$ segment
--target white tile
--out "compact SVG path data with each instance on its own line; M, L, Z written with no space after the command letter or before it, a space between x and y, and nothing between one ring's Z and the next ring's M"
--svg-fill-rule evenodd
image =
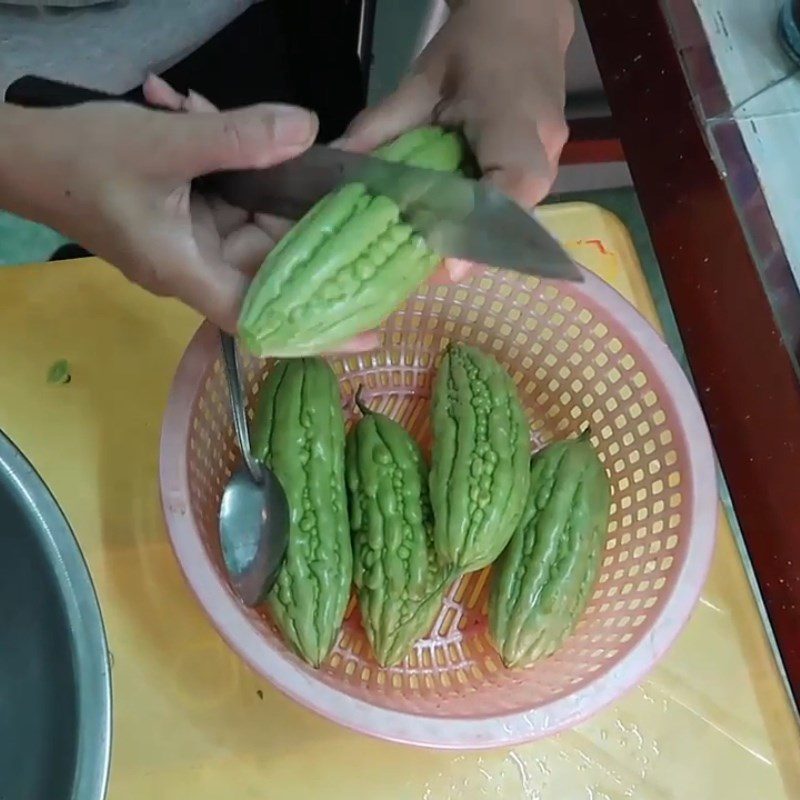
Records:
M696 6L733 108L746 101L794 71L794 65L781 49L777 36L777 19L783 0L695 0Z
M778 15L784 0L694 0L719 72L733 108L727 120L733 117L751 160L775 226L796 279L800 284L800 228L796 224L800 208L800 74L793 63L783 52L777 36ZM732 124L721 119L708 121L710 126Z

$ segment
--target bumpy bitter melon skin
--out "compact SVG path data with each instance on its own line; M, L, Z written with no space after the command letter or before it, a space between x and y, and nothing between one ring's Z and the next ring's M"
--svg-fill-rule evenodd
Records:
M321 357L278 361L270 371L261 390L252 428L253 454L273 470L286 491L290 512L290 532L286 557L276 583L266 599L273 617L284 636L299 655L316 668L325 660L337 638L349 598L352 578L352 555L344 474L345 434L338 382L330 366Z
M493 568L489 605L489 635L507 667L524 667L552 654L573 630L583 612L595 584L606 540L611 496L610 484L604 468L589 440L588 430L577 438L550 444L531 458L531 485L523 517L509 544Z
M434 540L441 559L464 572L479 570L494 561L508 542L522 514L529 484L530 437L528 420L510 376L494 358L471 346L456 342L449 347L443 358L435 381L432 405L433 450L430 483L435 520Z
M379 325L431 273L442 260L402 218L399 206L386 196L370 194L362 183L350 183L321 199L286 235L265 259L246 293L237 328L244 345L256 356L304 356L329 351L352 336ZM400 161L415 166L451 172L458 170L467 152L462 138L457 134L432 126L412 130L372 153L388 161Z
M349 432L346 447L346 476L350 499L350 514L354 556L354 578L364 628L378 663L385 667L393 666L404 659L417 639L429 630L439 612L448 577L438 560L432 540L433 517L429 499L428 470L418 445L405 429L386 415L370 411L359 403L363 416Z

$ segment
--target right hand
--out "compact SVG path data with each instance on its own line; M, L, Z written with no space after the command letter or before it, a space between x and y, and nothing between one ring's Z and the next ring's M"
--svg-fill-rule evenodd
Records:
M264 237L254 245L247 213L221 205L216 208L190 193L190 180L213 170L266 167L297 155L315 141L317 118L306 110L274 105L261 105L220 114L192 113L174 114L139 108L129 104L104 102L47 112L58 116L47 133L52 139L47 178L53 185L52 225L122 271L129 279L155 294L179 298L229 333L235 332L238 313L252 273L273 243Z
M242 300L252 275L282 231L271 234L267 226L257 224L247 213L217 201L207 202L189 193L192 178L216 170L266 167L297 155L313 143L318 127L314 114L295 107L265 104L217 114L189 108L178 114L140 108L126 103L101 102L54 110L9 109L15 149L34 155L36 169L13 177L16 211L53 227L121 270L129 279L155 294L179 298L227 332L234 333Z
M424 49L396 90L376 105L363 110L350 125L339 146L365 153L411 129L424 124L436 124L462 129L484 177L528 210L545 198L555 180L560 154L569 134L564 114L566 53L574 31L574 12L572 0L447 0L453 13ZM461 259L447 258L445 264L451 280L460 281L469 273L473 265Z

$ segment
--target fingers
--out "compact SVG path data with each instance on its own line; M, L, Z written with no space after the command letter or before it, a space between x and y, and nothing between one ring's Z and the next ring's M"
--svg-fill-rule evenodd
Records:
M284 218L264 213L256 213L254 216L254 223L258 226L276 243L290 230L294 223Z
M193 197L191 201L191 218L192 232L199 251L205 258L219 259L232 266L248 277L252 277L263 262L266 255L274 247L275 241L270 235L257 225L242 220L224 235L219 228L220 218L218 212L210 202L203 198ZM228 208L225 217L230 215L238 209Z
M562 117L550 109L540 110L542 103L536 102L537 109L528 113L521 101L517 106L506 104L499 109L494 101L473 97L469 103L452 104L440 110L438 119L444 124L461 125L480 165L483 176L526 208L531 208L540 202L548 193L556 176L560 154L568 136L568 129Z
M157 75L149 74L143 84L142 88L145 99L149 104L177 111L183 109L186 98L178 92L169 84Z
M558 156L548 156L548 151L553 151L553 147L543 144L539 139L530 145L530 153L532 157L528 163L520 162L502 164L488 171L486 178L525 208L532 209L547 197L556 179L558 167ZM535 151L540 151L544 157L533 158ZM562 143L556 151L560 153Z
M532 208L546 198L556 178L560 154L567 138L567 124L539 124L532 131L529 124L522 120L503 129L493 124L489 125L482 131L477 148L480 163L485 164L484 177L526 208Z
M270 235L257 225L251 223L240 227L226 238L222 246L222 256L224 261L232 264L244 274L252 277L262 264L266 256L275 245L275 241Z
M188 95L184 96L178 92L168 83L158 76L150 73L143 84L143 95L149 104L175 111L218 112L217 107L203 96L193 90L189 90Z
M356 354L357 353L367 352L378 348L381 343L381 336L379 331L372 330L362 333L345 342L326 353L328 355Z
M221 250L221 237L217 227L213 211L205 199L194 194L190 194L188 220L191 227L191 232L200 253L213 258L219 258Z
M145 146L159 148L166 169L189 178L219 170L267 167L297 155L313 143L318 127L316 115L303 109L285 105L263 104L231 111L214 113L194 112L193 107L209 109L198 95L191 95L186 101L190 112L165 119L161 117L151 120L151 136Z
M139 260L135 270L128 270L130 276L145 289L157 295L175 297L194 309L214 324L231 334L236 332L239 311L250 279L242 272L226 261L201 254L194 242L190 241L170 248L169 243L161 251L157 263L150 264L149 268Z
M186 97L174 90L166 81L152 74L147 77L143 85L144 96L149 103L177 111L187 111L217 113L218 109L207 99L191 89ZM210 211L213 223L223 240L245 225L250 215L242 209L238 208L215 196L211 196L204 199Z
M247 274L225 258L219 238L214 228L210 209L199 199L191 198L184 203L182 198L167 197L163 211L154 211L154 204L160 201L149 195L124 194L115 198L110 211L111 219L115 220L116 236L105 248L109 260L133 281L154 294L179 299L218 326L231 333L235 332L240 307L250 281ZM173 195L188 195L188 187L180 187Z
M488 180L526 209L531 209L545 199L557 175L559 157L567 137L566 124L534 124L523 117L493 116L474 122L466 122L464 128L483 172L483 180ZM464 280L475 267L471 262L450 258L445 260L444 271L440 277L457 283Z
M223 239L248 222L250 216L249 212L228 203L215 195L210 195L205 198L211 212L215 226L219 234Z
M187 97L185 106L186 110L204 113L219 113L219 109L213 104L201 95L190 89Z
M299 154L313 142L317 132L317 117L303 109L276 105L260 105L254 107L216 114L188 114L181 120L185 123L187 138L180 151L180 158L185 159L186 167L193 175L220 170L267 167Z
M428 283L433 286L445 285L454 282L447 265L447 260L443 260L438 266L428 279Z
M193 274L193 281L185 283L178 297L223 330L233 335L237 329L238 316L249 281L246 275L224 262L209 265L209 270Z
M335 145L344 149L365 152L373 149L406 131L430 121L433 109L439 98L439 89L423 73L416 73L406 78L392 95L374 106L363 111L354 119L341 139Z
M149 75L142 88L147 102L172 110L190 112L169 121L169 130L163 134L168 141L158 143L169 150L166 162L174 171L176 165L187 178L218 170L266 167L297 155L309 146L317 136L318 122L314 114L302 108L277 104L263 104L220 113L212 103L192 90L184 97L159 76ZM159 118L159 125L168 124Z
M548 159L556 171L562 151L569 138L569 129L565 117L561 114L545 117L537 123L539 137L545 149Z
M458 283L466 278L475 265L471 262L462 259L448 258L443 264L444 273L450 282Z

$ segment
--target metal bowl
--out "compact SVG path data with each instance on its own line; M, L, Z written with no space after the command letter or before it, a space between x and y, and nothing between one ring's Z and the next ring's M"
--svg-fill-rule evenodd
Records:
M0 432L0 798L24 798L28 800L100 800L105 797L110 759L111 703L110 674L106 638L97 598L84 560L68 522L39 475L9 439Z

